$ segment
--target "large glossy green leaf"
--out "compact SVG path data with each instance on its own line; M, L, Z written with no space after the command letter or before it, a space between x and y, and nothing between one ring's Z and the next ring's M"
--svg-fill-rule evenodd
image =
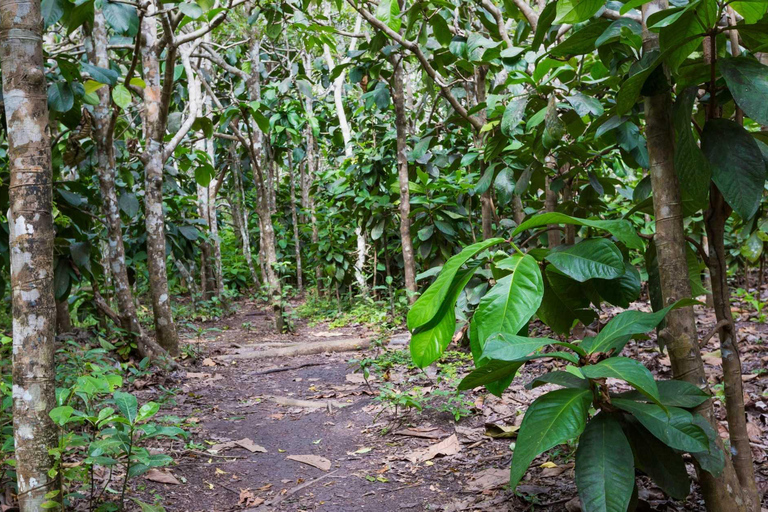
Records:
M513 235L529 229L545 226L549 224L561 224L586 226L607 231L628 247L634 249L642 249L643 243L630 222L624 219L610 220L600 220L576 218L560 213L554 212L537 215L525 221L514 230Z
M500 128L503 134L510 137L513 135L513 131L518 125L523 118L528 101L528 96L521 97L511 100L506 106L502 118Z
M547 345L558 343L557 341L547 338L533 338L515 335L504 334L500 333L492 336L487 339L483 352L483 357L489 359L507 361L517 361Z
M529 255L517 254L495 264L497 268L511 271L512 273L501 278L481 300L472 320L475 329L477 346L473 348L473 353L482 352L482 348L488 337L496 333L517 334L535 313L541 302L543 294L543 281L538 264L534 258Z
M648 332L657 326L670 310L699 303L692 299L683 299L654 313L649 313L633 310L623 312L611 319L595 338L583 341L582 348L589 353L606 352L613 350L618 354L633 335Z
M514 490L526 472L529 466L536 456L553 447L579 436L585 427L587 413L592 396L591 390L565 388L553 391L541 396L534 401L527 410L519 431L510 469L510 488Z
M557 2L548 2L540 13L532 44L532 48L534 51L538 50L552 25L556 15Z
M674 22L660 30L659 36L660 46L662 50L671 49L668 55L666 61L672 71L675 72L691 53L701 46L703 39L703 34L704 30L701 23L698 9L685 11ZM708 0L702 0L702 4L708 2Z
M735 101L745 114L760 124L768 126L768 103L766 99L768 95L768 66L764 65L752 58L744 57L736 57L718 60L719 68ZM763 2L764 7L768 2ZM743 2L747 4L752 2Z
M701 467L703 469L718 477L721 475L725 465L725 456L723 451L718 445L718 434L712 426L704 417L697 413L693 413L693 422L705 432L709 441L709 450L706 452L699 452L693 454Z
M575 461L575 479L584 512L626 512L631 499L635 483L633 451L615 414L601 412L590 420L580 438Z
M663 405L668 406L686 408L692 408L696 407L710 398L709 394L689 382L677 380L665 380L656 382L659 400ZM626 393L621 393L620 398L623 398L637 401L646 399L639 391L631 391Z
M639 297L641 289L641 280L640 275L636 268L628 262L624 263L625 270L624 274L612 280L600 279L594 279L593 283L597 291L602 298L611 304L619 307L626 308Z
M641 403L624 399L614 398L611 404L631 414L657 438L672 448L679 450L693 453L709 451L709 440L705 432L694 423L692 414L683 409L671 407L666 411L656 404Z
M498 382L500 381L510 383L519 369L523 366L524 362L490 361L488 363L475 369L462 379L458 386L458 390L466 390ZM499 397L501 392L493 392Z
M551 54L557 57L562 57L568 55L580 55L594 51L596 41L608 27L612 23L607 20L600 19L598 20L593 20L581 29L577 31L551 50Z
M48 86L48 105L51 110L58 112L68 112L74 105L74 93L69 83L65 82L57 82Z
M741 14L744 18L745 23L750 24L754 24L763 18L768 10L768 0L746 0L742 1L735 1L730 4L737 13ZM761 123L764 124L768 124L768 123Z
M551 371L535 378L525 385L526 389L533 389L546 384L554 384L568 388L589 389L590 384L588 380L579 377L571 373L563 371Z
M590 307L590 300L584 292L585 286L562 273L552 265L548 265L545 272L546 276L544 280L544 296L537 313L540 319L554 331L559 334L568 334L573 326L575 321L579 320L585 325L589 325L596 317L596 313Z
M655 381L650 371L640 362L630 358L624 357L612 357L593 365L588 365L581 368L582 373L588 378L592 379L611 378L615 378L623 380L631 385L646 397L656 403L660 403L659 392Z
M582 22L592 17L604 4L604 0L558 0L557 4L556 13L555 24L573 24Z
M410 344L410 351L413 362L420 368L426 367L438 359L449 344L456 329L455 305L462 291L474 274L480 263L479 261L465 269L459 271L452 283L440 310L428 323L413 329Z
M758 145L752 135L737 123L726 119L711 119L705 125L701 140L702 149L710 164L712 171L712 179L729 205L745 220L750 219L757 212L763 192L766 175L766 166Z
M635 466L649 476L662 490L675 499L683 499L690 493L690 481L682 455L666 445L649 432L645 427L632 417L626 417L624 424L624 431L632 446L635 459Z
M402 22L400 15L400 8L398 0L381 0L376 10L376 17L387 25L391 29L397 33L400 29Z
M113 397L115 404L122 415L132 424L135 422L138 414L138 402L136 397L132 394L123 392L119 390L114 392Z
M559 270L570 277L582 283L593 278L613 279L622 275L625 270L622 254L616 245L604 238L595 238L581 241L573 246L560 250L550 252L545 258Z
M445 299L459 270L467 261L478 253L505 240L498 238L493 238L468 246L459 253L446 261L440 274L433 284L421 295L408 312L407 325L411 331L430 322L440 310Z

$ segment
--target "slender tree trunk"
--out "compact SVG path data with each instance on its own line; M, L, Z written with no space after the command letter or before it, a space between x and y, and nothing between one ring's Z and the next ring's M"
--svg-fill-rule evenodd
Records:
M557 204L557 193L551 190L551 178L547 177L545 183L545 211L548 213L555 212ZM548 225L549 230L547 231L548 245L550 249L560 245L561 243L561 233L559 230L557 225Z
M686 256L686 245L679 185L674 165L674 133L671 117L671 95L667 90L645 99L646 134L648 146L656 223L655 243L663 298L666 305L691 296ZM706 388L707 383L697 339L694 312L692 306L671 311L666 317L667 325L660 333L668 349L674 377ZM722 475L717 478L697 466L696 470L708 510L734 512L747 510L730 457L726 454L726 463ZM643 6L644 50L648 52L659 49L658 35L647 30L646 21L651 14L668 7L667 0L653 0ZM697 409L712 425L718 433L718 425L709 399ZM717 437L718 446L722 449L722 444Z
M142 44L142 66L146 85L144 89L144 120L147 136L145 151L143 155L145 170L145 220L147 236L147 261L150 283L150 291L158 343L172 355L179 355L179 341L171 309L166 263L166 247L163 205L163 152L164 124L161 118L162 114L159 55L160 43L157 33L157 24L156 9L153 2L148 2L146 15L142 20L141 30Z
M67 333L72 331L71 315L69 309L68 301L65 299L61 301L56 301L56 333L59 334Z
M233 144L230 152L232 161L232 172L234 184L234 189L231 196L231 204L234 224L241 244L243 255L246 260L253 283L258 288L261 284L253 262L249 232L248 227L248 220L246 216L246 211L244 207L244 192L240 167L235 145Z
M406 153L407 149L407 128L408 124L404 101L403 80L403 60L394 55L390 59L394 68L391 92L392 98L395 108L395 121L397 133L397 161L400 196L399 210L400 218L400 235L404 268L405 287L408 294L409 304L415 302L417 292L414 250L410 230L410 206L409 183L408 162Z
M43 25L40 4L37 0L22 3L10 0L0 0L0 59L2 66L3 97L9 148L7 158L10 174L8 223L9 229L10 267L13 319L13 349L12 353L13 379L13 423L19 506L22 512L35 512L42 509L46 493L58 489L58 478L48 474L55 462L48 450L57 446L57 429L47 413L56 406L55 389L54 337L56 310L53 283L54 272L53 261L54 233L52 214L52 173L46 86L42 40Z
M486 191L480 196L481 210L481 222L483 235L483 239L488 239L494 237L493 223L494 211L492 197L493 183L491 183ZM475 71L475 86L473 91L476 105L486 102L486 78L488 70L487 66L478 66ZM484 142L484 138L482 134L475 132L474 139L475 148L480 151ZM484 124L487 118L486 109L482 108L476 115L479 120ZM481 173L485 172L486 167L485 163L481 163Z
M350 159L354 154L351 142L351 129L345 113L343 99L343 87L345 74L341 73L334 82L334 98L337 115L345 146L345 158ZM354 230L357 238L357 256L354 267L355 277L360 292L366 297L369 292L368 287L363 270L365 263L367 248L367 243L366 234L363 228L361 220ZM324 45L324 56L328 66L331 70L335 67L332 55L328 45ZM348 49L348 53L354 51L357 43L357 39L353 37ZM354 31L359 32L362 21L362 17L358 15ZM331 4L326 4L329 8Z
M575 238L576 226L572 225L566 225L564 229L564 240L566 245L575 245ZM565 185L563 189L562 198L564 204L573 200L572 180L568 180Z
M181 279L186 287L193 302L197 301L196 300L197 290L195 285L195 281L191 273L184 264L172 255L171 257L174 264L180 275Z
M318 169L318 161L316 149L316 139L312 128L308 122L305 128L306 152L306 169L302 176L301 189L301 195L302 207L305 212L309 212L312 234L311 242L316 251L317 250L319 238L314 197L310 195L310 190ZM318 256L315 266L315 276L318 295L322 295L322 263ZM308 52L304 51L302 56L305 73L309 74L312 67L311 58ZM313 98L305 97L305 110L308 117L313 117Z
M747 502L747 509L753 512L760 512L760 500L756 482L750 442L748 437L737 329L731 313L730 298L730 290L727 281L727 266L725 244L725 227L732 210L715 184L711 182L709 209L705 212L704 220L709 246L709 255L707 263L711 280L713 302L717 322L728 322L719 331L722 362L724 391L726 399L726 411L733 464L738 479L741 484L743 497ZM704 39L705 62L714 68L717 58L714 38L708 37ZM708 111L708 119L719 115L715 91L710 90L710 107ZM749 289L748 261L745 259L745 289ZM738 56L738 35L733 30L735 39L732 51ZM737 107L736 122L743 124L743 115Z
M296 200L295 183L295 174L293 171L293 160L289 153L288 162L288 167L290 186L290 198L291 214L293 226L293 234L295 249L296 268L297 288L299 293L303 293L303 280L302 269L301 248Z

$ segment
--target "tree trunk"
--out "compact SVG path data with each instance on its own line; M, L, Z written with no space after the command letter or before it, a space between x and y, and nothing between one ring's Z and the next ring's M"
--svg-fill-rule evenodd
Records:
M711 280L713 303L717 322L728 322L719 329L726 411L733 465L742 489L742 496L747 502L747 511L760 512L760 499L756 483L750 443L748 435L743 391L742 372L738 343L737 329L731 313L730 292L727 280L727 266L725 244L725 230L727 220L732 210L715 184L711 182L709 209L705 212L704 220L709 247L707 264ZM708 37L704 39L705 62L712 67L712 74L716 63L715 38ZM710 107L708 111L708 119L719 116L713 82L710 86ZM748 260L745 259L745 289L749 290ZM732 31L736 40L732 50L735 56L739 55L738 44L738 34ZM743 124L743 116L737 107L736 122Z
M557 204L557 193L551 190L551 178L546 176L545 183L545 211L548 213L555 212ZM561 233L557 225L548 225L547 237L548 239L548 247L551 249L561 244Z
M54 270L53 263L54 233L52 214L52 171L48 121L47 92L42 43L43 24L40 3L35 0L23 3L10 0L0 0L0 59L2 66L3 97L7 128L8 151L7 160L10 172L8 224L9 228L10 270L13 318L13 423L19 506L22 512L40 511L48 493L58 488L58 477L48 475L55 462L48 450L57 447L57 429L47 413L56 406L55 385L54 336L56 309L53 285Z
M289 152L288 163L288 167L290 186L290 200L291 214L293 226L293 235L295 248L296 270L297 288L299 293L303 293L303 278L302 271L301 248L296 200L295 183L295 174L293 171L293 161Z
M308 122L305 128L306 150L306 169L302 176L301 188L302 208L309 214L312 232L312 236L311 241L316 251L319 239L314 197L310 195L310 190L318 169L318 162L316 150L316 139L311 125ZM322 263L318 256L315 266L315 276L318 295L322 295ZM302 55L305 73L309 74L311 69L311 58L308 52L304 51ZM313 116L313 99L309 97L305 97L305 110L308 117Z
M408 294L409 303L414 303L417 297L416 271L413 245L410 230L410 205L408 165L407 154L407 130L408 124L404 101L403 80L403 59L398 59L394 54L390 59L394 67L391 92L393 103L395 107L395 120L397 132L397 161L400 196L399 210L400 218L400 235L404 268L405 287Z
M344 151L346 159L352 158L354 153L351 142L351 131L344 108L343 97L343 87L345 74L341 73L336 79L333 86L334 92L334 98L337 115L345 146ZM355 232L357 239L357 256L354 268L356 282L361 293L366 297L369 292L366 280L363 271L367 250L367 245L366 234L359 220ZM328 45L324 45L324 56L330 71L335 67L332 55ZM352 38L347 53L354 52L357 42L357 38ZM354 31L359 32L362 21L362 17L358 15ZM326 4L329 10L331 4Z
M241 244L243 255L246 260L253 283L257 289L260 285L260 281L253 262L249 232L248 227L248 221L244 204L244 192L240 167L235 145L233 143L231 152L232 166L232 172L234 184L230 202L232 210L232 214L237 234Z
M72 325L68 302L66 299L60 301L56 301L56 334L64 334L72 331Z
M656 224L655 244L663 298L665 305L691 296L686 256L686 245L679 185L674 165L674 133L671 117L671 95L667 90L645 99L646 134L648 147ZM692 306L671 311L666 318L667 324L660 334L668 349L674 377L704 388L707 383L697 339L694 312ZM722 475L718 478L696 466L697 473L708 511L746 511L739 483L730 459L726 453L726 463ZM654 0L642 6L644 25L643 36L645 53L659 48L658 35L647 30L646 21L650 14L668 8L667 0ZM712 425L717 433L718 427L710 399L697 409ZM717 437L718 446L722 449L722 444Z
M492 196L493 183L491 183L486 191L480 196L481 210L481 222L483 235L483 239L488 239L494 237L493 222L494 214ZM486 101L486 79L488 68L485 66L478 66L475 72L475 84L474 91L469 91L474 93L475 105L479 105ZM475 147L479 152L482 148L485 137L477 131L474 136L474 141ZM479 120L484 124L487 118L486 109L482 108L476 115ZM485 163L481 163L481 173L484 173L486 169Z
M147 134L145 151L142 156L145 168L145 220L147 236L147 262L149 274L150 290L157 339L158 343L172 355L179 355L179 341L171 310L166 263L166 248L163 206L163 152L164 124L161 119L162 109L161 100L160 69L158 53L160 46L157 31L156 7L149 1L146 15L142 20L141 30L142 44L142 66L146 85L144 89L144 123Z

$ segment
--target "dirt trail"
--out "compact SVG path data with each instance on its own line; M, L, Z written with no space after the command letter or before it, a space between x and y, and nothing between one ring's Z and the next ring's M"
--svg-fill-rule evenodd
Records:
M376 355L375 343L363 352L338 352L275 358L231 358L235 355L276 349L298 343L305 345L352 340L369 340L373 334L361 327L330 330L324 325L311 327L300 321L294 334L276 335L271 330L271 318L252 303L240 303L236 314L215 324L201 324L221 330L206 334L200 342L201 356L194 364L185 364L186 373L172 408L163 410L186 420L194 445L190 450L178 443L169 449L178 463L169 471L181 483L174 485L145 481L146 487L135 492L145 498L160 496L167 511L365 511L544 511L576 510L572 455L562 451L539 458L514 496L505 489L511 457L510 442L528 404L549 387L527 390L520 384L555 363L545 359L525 371L500 400L483 392L469 394L478 413L457 423L450 414L430 410L394 415L373 398L378 382L369 389L348 359ZM432 368L424 372L395 366L387 377L396 385L420 386L428 392L439 387ZM701 501L694 493L685 504L669 500L653 486L641 487L641 498L655 510L702 510ZM658 375L665 377L669 370L664 357L654 350L651 339L631 349ZM487 425L508 430L506 437L492 438L485 434ZM762 380L753 390L758 401L766 386ZM157 388L147 388L145 399L156 399ZM459 368L459 374L469 371L469 365ZM756 462L764 470L765 456ZM303 458L314 466L287 457Z

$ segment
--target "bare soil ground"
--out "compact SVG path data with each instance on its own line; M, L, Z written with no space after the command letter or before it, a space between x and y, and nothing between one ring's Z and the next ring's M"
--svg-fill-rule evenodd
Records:
M199 343L201 357L185 363L186 374L181 373L174 405L163 412L184 418L194 444L157 447L173 454L177 462L168 472L168 484L144 479L133 491L148 502L159 495L167 511L407 511L580 511L573 478L573 451L564 446L538 457L516 494L505 489L515 433L527 405L549 388L526 390L523 383L559 363L544 359L528 366L500 400L480 389L465 395L473 414L456 422L453 415L436 409L394 411L374 399L385 381L398 390L417 389L421 397L451 388L472 366L465 358L448 365L458 374L448 378L432 369L422 372L403 364L384 371L368 386L349 359L376 356L385 350L376 344L363 353L341 352L283 358L227 360L224 356L296 343L314 344L332 340L372 338L374 333L362 326L330 330L324 325L310 326L300 321L293 334L274 334L269 315L250 302L240 302L233 316L200 327L218 327L198 340L188 332L189 343ZM741 330L747 407L760 488L765 490L768 478L766 425L768 420L765 365L768 348L764 342L766 325L750 320L747 309L736 309ZM658 488L641 478L638 510L673 511L704 509L696 491L684 502L669 501ZM668 359L659 352L653 339L633 342L627 351L641 359L660 378L672 376ZM719 357L716 335L703 350L713 386L717 384ZM716 323L713 317L700 307L698 321L702 337ZM139 391L143 399L158 399L159 387L150 385ZM396 336L390 350L405 349L406 337ZM724 421L724 408L718 405L718 413Z

